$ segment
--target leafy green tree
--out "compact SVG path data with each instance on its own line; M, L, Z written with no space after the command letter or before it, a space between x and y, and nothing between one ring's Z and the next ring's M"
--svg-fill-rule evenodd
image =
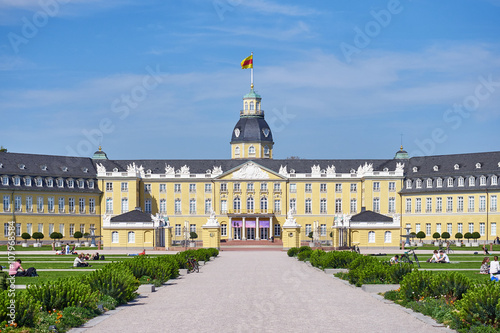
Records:
M80 231L76 231L73 235L74 238L78 240L79 243L81 241L79 241L83 236L83 235Z
M25 232L26 233L22 233L21 238L26 241L25 242L26 244L28 240L31 239L31 235L29 233Z
M447 232L443 232L441 235L441 239L442 237L445 241L451 237L451 235Z
M193 240L198 238L198 236L196 232L190 232L190 239Z
M437 232L435 232L432 236L435 240L436 241L442 236Z
M39 240L44 238L44 237L43 233L39 232L34 232L32 236L33 239L37 240L38 243L39 241Z
M462 233L459 232L455 234L455 238L459 240L463 238L464 238Z
M425 232L421 231L419 231L416 235L417 238L421 240L419 241L422 242L422 238L423 240L426 236Z
M469 243L470 238L472 238L472 234L470 232L466 232L468 233L465 233L464 238L466 238Z
M475 231L477 232L473 232L472 235L471 235L475 242L476 241L481 237L479 233L480 232Z

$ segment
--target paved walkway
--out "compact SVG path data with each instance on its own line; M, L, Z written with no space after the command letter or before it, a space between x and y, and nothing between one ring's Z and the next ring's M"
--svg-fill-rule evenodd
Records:
M80 328L71 332L154 332L167 331L206 332L303 332L307 331L352 332L445 332L444 328L435 327L418 319L404 311L399 307L377 299L362 290L346 285L342 282L293 258L287 257L285 253L272 251L266 252L232 252L221 252L220 257L201 268L200 273L193 273L179 279L171 280L170 284L145 297L140 297L129 305L122 307L111 316L102 316L86 324L87 330Z

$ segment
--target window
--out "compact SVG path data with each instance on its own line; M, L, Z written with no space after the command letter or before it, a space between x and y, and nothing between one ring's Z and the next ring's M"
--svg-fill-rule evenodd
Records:
M342 192L342 184L335 184L335 192L339 193ZM326 183L325 186L326 188ZM325 190L326 192L326 189Z
M460 195L457 199L457 212L463 212L464 206L464 198L461 196Z
M452 179L451 177L447 179L447 186L449 187L453 187L453 177Z
M443 180L442 178L438 178L436 181L436 187L441 188L443 185Z
M290 193L296 193L296 187L297 189L296 185L298 184L294 183L291 183L290 186Z
M196 214L196 199L190 199L189 204L189 210L190 214Z
M65 225L61 223L60 225L59 223L59 231L64 237L65 235Z
M93 214L94 212L95 214L95 200L94 198L90 198L89 201L89 213Z
M473 233L474 231L474 223L469 223L468 225L468 229L470 233Z
M253 212L254 208L254 201L253 197L248 197L247 200L246 207L248 212Z
M452 223L447 223L447 231L451 236L452 234Z
M37 211L39 212L43 212L44 204L44 198L42 197L37 197Z
M233 209L235 213L239 213L241 209L241 201L240 197L235 197L233 201Z
M180 224L176 224L175 227L175 236L181 236L181 226Z
M267 192L268 188L268 184L266 183L261 183L260 186L260 190L264 192Z
M468 201L468 212L474 212L475 206L475 197L471 196L469 196Z
M278 214L281 212L281 201L279 199L275 199L274 202L274 212Z
M427 180L427 186L426 184L427 188L432 188L432 179L430 178L428 179Z
M421 198L416 198L415 211L415 213L420 213L421 211Z
M458 180L458 185L459 187L463 187L464 185L464 179L463 177L459 177Z
M305 200L305 213L309 214L312 213L312 200L309 198Z
M305 192L312 192L312 184L310 183L306 183L305 186Z
M270 154L270 150L268 146L265 146L264 149L264 155L267 156Z
M37 229L39 233L40 232L43 233L43 223L38 223Z
M236 192L241 192L241 184L239 183L234 183L233 186L233 191Z
M21 180L20 182L20 178L21 177L17 176L15 177L14 178L14 185L16 186L20 186Z
M220 191L223 192L227 192L227 183L221 183L220 186Z
M497 211L497 195L491 195L490 200L490 210L494 212Z
M260 209L262 213L267 213L268 206L268 202L266 197L262 197L260 201Z
M128 198L122 198L121 201L121 212L122 214L128 212L129 210Z
M342 199L337 199L339 198L335 199L335 212L338 213L342 213Z
M491 176L491 185L498 185L498 177L496 175L492 175L494 176Z
M58 209L59 213L64 213L65 211L65 198L63 197L59 197L58 202Z
M211 214L212 208L212 204L211 199L206 199L205 202L205 214Z
M480 236L485 236L485 224L486 223L482 222L480 224Z
M121 191L124 192L128 192L128 183L126 182L122 182L121 185Z
M144 209L146 213L151 213L152 211L152 203L151 199L146 199L145 202Z
M175 199L174 206L175 215L176 214L181 214L181 199Z
M420 223L416 223L415 232L417 233L421 231L421 224Z
M320 201L320 213L324 213L323 214L327 213L327 199L323 198Z
M25 185L29 187L30 187L32 183L31 181L31 177L26 177L25 180Z
M131 231L129 231L128 234L128 243L135 243L135 232Z
M250 146L248 149L249 156L250 155L254 155L255 153L255 148L254 146Z
M235 147L235 155L240 155L240 147Z
M441 234L442 230L441 227L441 223L436 223L436 232L440 234Z
M36 179L36 186L38 187L42 187L43 181L43 179L39 177L37 178Z
M422 186L422 181L421 179L417 179L416 182L416 188L421 188Z
M160 183L159 188L160 193L165 193L166 191L166 184L161 184Z
M380 213L380 198L373 198L373 211L378 213L379 211Z
M9 237L9 223L4 223L4 237Z
M306 223L305 228L306 238L308 234L309 235L312 230L311 224L307 224Z
M252 183L247 183L247 191L250 192L254 192L254 184Z
M212 184L205 184L205 192L207 193L211 193L212 191Z
M64 180L62 178L58 178L56 181L57 187L62 188L64 187Z
M350 184L350 192L357 192L357 184Z
M80 231L82 234L82 236L85 232L85 224L80 224Z
M53 223L49 223L49 235L53 233L54 231L54 225Z
M53 197L48 197L47 203L48 211L48 212L52 212L51 213L55 211L55 198Z
M411 189L412 187L412 181L411 180L407 180L406 183L406 187L407 189Z
M492 236L496 236L497 234L497 226L495 222L491 223L491 234Z
M290 205L290 209L294 214L296 211L296 200L297 199L294 198L290 199L290 202L289 207Z
M392 243L392 235L391 231L385 231L384 236L384 243Z
M431 197L427 197L426 200L426 211L427 213L431 213L432 211L432 199Z
M396 189L396 183L394 182L389 182L389 191L394 192Z
M388 213L395 213L395 197L390 197L389 200Z
M180 193L181 191L181 184L174 184L174 192L176 193Z
M79 213L85 213L85 198L79 198Z
M2 185L6 186L9 185L9 177L7 176L2 176Z
M274 233L275 237L280 237L281 235L281 229L280 224L276 223L275 225L274 223Z
M447 212L452 212L453 210L453 197L447 197L447 209L446 207Z
M221 200L221 214L226 214L227 212L227 201L225 200Z
M225 224L221 224L221 236L227 236L227 225Z
M189 192L192 193L196 193L196 184L189 184Z
M22 200L21 196L15 196L14 203L14 208L16 212L18 212L22 211Z
M119 243L119 235L117 231L113 231L112 234L112 243Z
M480 177L480 186L485 186L486 184L486 175L485 177L484 175Z
M108 214L112 214L113 212L113 199L111 198L107 198L106 201L106 213Z
M196 233L196 224L190 224L190 232L192 232Z
M160 208L159 206L160 213L165 214L166 212L166 199L161 199L160 202Z
M442 197L437 197L436 200L436 212L442 212Z
M350 213L353 214L357 213L357 200L355 199L351 199L350 202Z
M106 191L108 192L113 191L113 183L111 182L106 182Z
M151 191L151 184L144 184L144 189L146 193L150 193Z
M470 178L469 176L469 186L475 186L475 177L471 176Z
M254 103L252 100L250 103L250 110L254 110Z
M479 211L481 212L485 212L486 210L486 196L480 196L479 199Z
M320 227L320 236L326 236L327 228L326 224L321 224Z
M373 182L373 191L377 192L380 191L380 182Z
M15 227L16 227L15 235L18 237L21 236L21 223L16 223Z
M411 213L412 207L412 202L411 198L406 198L406 213Z
M33 200L32 196L27 196L26 199L26 212L32 212L33 208Z
M375 232L373 231L369 231L368 234L368 242L371 243L375 243Z
M276 192L280 192L281 190L281 184L279 183L274 183L274 191Z
M426 223L426 236L430 236L431 234L431 225L430 223Z
M72 237L73 237L74 233L75 226L74 224L70 224L69 227L69 236Z
M32 229L32 223L27 223L26 228L26 232L31 235L32 235L33 230Z
M457 232L462 233L463 233L463 223L458 223L457 226Z
M321 183L320 186L320 192L325 193L327 192L327 184L323 183Z

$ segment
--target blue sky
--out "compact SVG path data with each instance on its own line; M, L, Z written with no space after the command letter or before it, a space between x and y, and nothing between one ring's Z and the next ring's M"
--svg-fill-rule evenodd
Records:
M358 158L392 158L399 147L402 133L404 147L412 155L434 155L498 150L500 115L500 0L386 1L357 1L197 0L175 1L153 0L0 0L0 143L12 152L90 156L100 143L111 159L169 159L230 158L231 131L238 120L244 94L249 91L250 71L240 69L239 62L254 51L255 90L263 97L262 104L275 141L274 158L292 157L323 159Z

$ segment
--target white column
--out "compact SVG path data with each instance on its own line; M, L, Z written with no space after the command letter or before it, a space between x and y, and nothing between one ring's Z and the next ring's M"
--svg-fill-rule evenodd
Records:
M255 239L258 240L260 240L260 236L259 221L259 217L256 217L256 235Z
M229 217L229 222L228 229L227 233L228 231L228 240L232 240L232 219L233 218Z
M246 240L246 226L245 217L243 217L242 220L242 233L241 238L242 240Z

